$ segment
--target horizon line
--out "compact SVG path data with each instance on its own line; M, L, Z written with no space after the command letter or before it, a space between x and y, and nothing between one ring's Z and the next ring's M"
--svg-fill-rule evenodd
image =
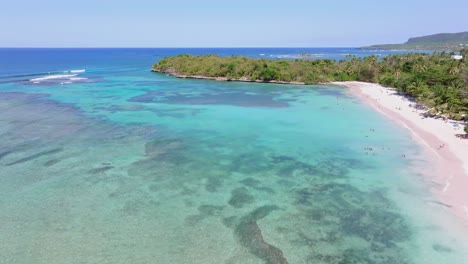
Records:
M269 47L255 46L251 46L229 47L188 47L190 46L184 47L130 47L132 46L126 47L98 47L100 46L94 47L10 47L4 46L6 47L0 47L0 49L233 49L244 48L248 49L261 48L360 48L362 47L330 46L303 47L297 46L292 46L288 47L284 46L273 46Z

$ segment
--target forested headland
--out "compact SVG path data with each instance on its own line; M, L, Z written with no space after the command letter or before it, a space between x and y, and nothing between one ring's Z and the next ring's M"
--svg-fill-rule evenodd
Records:
M442 33L418 37L409 38L408 41L402 44L394 44L374 45L362 48L362 49L381 50L423 50L456 51L461 50L468 47L468 32L461 32L457 33Z
M161 60L152 67L152 71L165 73L176 77L189 78L214 79L232 81L248 81L305 84L316 84L337 81L358 81L378 83L390 87L396 88L398 92L412 97L418 102L430 108L433 114L444 115L457 120L468 119L468 50L463 50L459 53L463 56L462 60L453 58L451 53L437 52L430 54L417 53L390 55L383 58L372 56L361 58L349 56L339 61L323 59L313 60L278 60L256 59L239 56L223 57L212 55L197 56L189 55L183 55L167 57Z

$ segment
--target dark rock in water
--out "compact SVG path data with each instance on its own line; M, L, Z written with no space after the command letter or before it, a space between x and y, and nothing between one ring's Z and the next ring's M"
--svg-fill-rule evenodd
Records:
M448 253L452 252L452 249L443 245L437 244L435 244L432 246L435 251L444 253Z
M272 211L279 210L279 207L275 205L271 205L269 206L263 206L255 210L248 215L242 218L244 220L253 220L255 221L260 220L264 218L269 215Z
M14 152L15 151L7 151L0 153L0 160L10 154Z
M172 150L178 147L181 143L181 141L168 139L169 140L154 140L146 143L145 146L145 154L148 156L153 156L162 154L170 150Z
M44 151L21 159L7 164L5 165L9 166L17 164L26 162L44 156L54 154L63 151L63 149L61 148L57 148L48 151Z
M110 105L108 106L97 106L92 109L94 110L103 111L107 111L112 113L127 112L146 111L148 111L148 109L143 106L139 105L122 106L116 105Z
M372 264L377 263L368 256L368 252L362 250L358 250L348 249L339 254L335 255L315 254L308 258L308 263L317 263L315 262L324 263L350 264ZM380 260L378 263L396 263L389 260L384 257L378 260ZM407 262L403 261L397 262L402 264Z
M247 154L242 154L235 157L231 159L232 162L230 166L229 170L241 172L249 174L257 172L262 173L269 169L270 165L268 161L257 157L254 160L251 156L256 154L245 153Z
M401 244L411 240L412 232L405 218L385 195L385 190L373 191L363 191L349 184L336 182L326 182L321 184L317 183L308 187L295 189L295 204L304 210L306 218L310 220L311 224L317 223L323 228L319 231L327 236L321 236L318 242L334 245L344 242L344 238L349 238L353 237L365 242L360 247L350 246L340 253L331 255L322 255L324 252L314 252L314 246L310 246L312 253L307 263L410 263ZM298 243L306 240L297 239ZM314 239L310 234L305 234Z
M258 187L261 183L260 181L252 178L249 178L245 179L239 182L247 186L252 187Z
M244 107L263 107L276 108L289 107L289 102L294 100L292 99L278 99L275 94L271 93L253 94L249 94L242 91L232 91L228 93L216 93L212 91L195 95L182 92L170 92L157 90L153 90L140 95L135 96L127 100L128 102L149 103L159 103L185 105L228 105Z
M197 224L205 219L209 217L216 216L220 214L224 208L223 206L207 205L202 205L198 207L199 214L194 215L190 215L185 218L185 223L190 226L193 225Z
M236 216L230 216L232 217L223 218L222 222L226 227L231 228L235 225L237 218Z
M318 222L322 221L325 217L326 216L326 212L322 210L318 209L310 209L307 214L308 218L312 220L312 221L316 221Z
M207 205L202 205L198 207L200 214L207 216L213 216L218 214L222 211L224 207L223 206Z
M236 208L241 208L246 204L252 203L254 201L254 197L253 196L249 194L248 190L244 187L234 189L231 193L231 198L228 203L232 206Z
M205 217L201 215L190 215L185 218L185 222L188 226L192 226L199 223L199 222L203 221Z
M339 262L343 259L340 256L319 254L315 254L308 257L306 263L337 263L341 264L343 262Z
M349 250L345 250L341 257L341 259L340 263L359 264L370 264L373 262L368 258L368 254L365 253L367 252L362 252L361 250L347 249Z
M312 238L301 232L299 232L297 233L298 239L295 241L294 242L301 246L306 245L309 247L315 247L317 243L319 241Z
M358 160L352 159L347 159L340 157L333 157L318 161L313 164L299 160L294 157L282 155L274 155L269 157L272 163L274 163L277 170L277 175L283 178L290 178L298 174L304 174L321 177L332 178L346 178L350 168L359 168L363 166Z
M343 194L349 186L345 184L335 183L328 183L326 184L318 184L314 186L307 188L301 188L296 191L296 199L295 203L299 205L310 205L313 203L315 196L324 195L336 194L332 200L333 201L345 202L341 199Z
M282 251L264 241L261 231L256 222L245 222L238 227L238 232L245 234L250 234L246 237L241 237L241 244L248 248L251 253L263 260L268 264L284 263L288 263L284 257Z
M278 172L277 172L280 177L286 177L288 178L293 176L296 171L304 174L315 175L320 175L320 171L316 169L316 167L304 162L300 161L293 157L282 155L277 156L271 156L272 161L278 168Z
M235 229L235 234L239 241L241 245L247 248L249 252L261 259L267 264L286 264L288 263L287 259L283 256L283 252L276 247L266 242L263 237L261 230L257 223L257 221L269 215L272 211L280 209L276 206L265 206L258 208L249 214L241 218L238 224Z
M96 174L103 173L115 167L113 166L103 166L105 167L101 167L89 170L88 172L92 174Z
M205 189L210 192L215 192L220 188L223 186L223 182L222 178L218 177L209 177L205 185Z
M287 187L291 187L295 186L295 182L289 180L283 179L279 179L281 180L276 181L277 184L281 186Z
M266 192L269 193L273 194L276 192L271 188L267 187L263 187L261 182L255 179L251 178L248 178L241 181L239 182L258 191Z
M275 155L277 156L272 156L271 158L274 163L281 163L288 162L295 163L298 161L294 158L289 156L281 155Z
M45 163L44 164L45 167L49 167L54 165L62 161L61 159L53 159L51 160L50 160Z
M271 188L267 187L260 187L256 188L253 188L259 191L265 192L268 193L273 194L277 193Z
M364 210L355 209L351 210L343 210L340 214L340 227L345 234L357 236L368 241L373 241L384 245L388 248L393 248L397 247L396 243L403 241L408 240L410 236L410 232L409 228L405 223L403 218L399 215L395 213L386 211L381 211L367 212ZM374 223L380 223L378 225Z
M5 93L1 93L1 95L2 99L9 100L15 100L28 101L32 101L38 99L46 98L49 97L49 94L43 93L32 93L12 92L3 92Z

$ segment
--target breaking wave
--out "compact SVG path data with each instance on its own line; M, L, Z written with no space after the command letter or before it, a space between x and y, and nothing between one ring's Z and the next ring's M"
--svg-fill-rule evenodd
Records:
M72 75L50 75L42 77L31 79L30 80L31 82L38 83L42 81L44 81L56 79L69 79L78 75L74 74Z
M31 83L36 84L43 83L47 82L52 84L55 83L66 84L70 84L74 82L82 82L88 80L88 78L79 76L81 74L87 71L84 69L78 69L74 70L70 70L47 72L40 72L36 73L20 74L8 75L0 76L0 83L17 82Z
M73 73L83 73L87 71L84 69L80 69L82 70L71 70L68 72Z

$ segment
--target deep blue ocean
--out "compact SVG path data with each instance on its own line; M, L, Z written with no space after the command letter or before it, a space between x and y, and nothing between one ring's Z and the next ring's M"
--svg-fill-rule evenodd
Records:
M431 165L408 131L363 103L345 88L331 85L303 86L180 79L149 71L152 65L165 56L180 54L218 54L223 56L240 55L257 58L314 59L345 59L347 55L361 56L394 54L398 51L367 51L351 48L257 48L247 49L208 48L204 49L0 49L0 263L224 263L229 264L270 263L382 263L468 263L468 238L465 227L431 193Z
M384 56L390 54L398 54L402 51L382 51L362 50L354 48L161 48L157 49L141 48L138 49L126 48L104 49L106 48L82 49L77 48L49 49L30 48L26 49L14 49L0 48L0 76L6 76L26 74L33 74L49 72L59 72L69 69L79 69L86 68L89 70L99 70L104 71L115 67L121 70L148 68L158 60L166 56L182 54L202 55L209 54L217 54L221 56L227 56L238 55L259 58L278 59L282 58L287 59L293 59L300 58L307 54L310 59L333 59L338 60L345 59L347 55L354 55L358 57L362 57L372 55Z

